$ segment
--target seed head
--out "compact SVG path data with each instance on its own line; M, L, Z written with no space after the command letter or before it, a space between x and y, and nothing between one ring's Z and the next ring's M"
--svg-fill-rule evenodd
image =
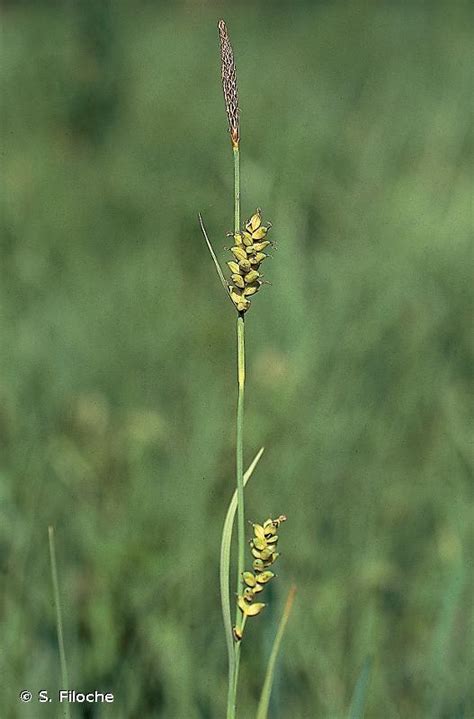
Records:
M251 553L254 559L252 565L254 572L246 571L242 574L244 585L243 593L237 597L237 604L245 618L256 616L264 609L265 604L254 600L257 594L263 591L265 586L276 576L269 568L279 556L276 550L278 539L277 530L286 519L286 515L281 515L276 519L269 518L261 524L252 524L253 536L250 542ZM243 631L243 627L234 627L234 639L239 642L242 638Z
M231 139L233 147L238 147L240 138L239 117L239 108L237 86L235 60L226 25L224 20L219 20L218 27L220 40L221 58L221 73L224 97Z
M257 210L246 223L243 230L235 233L233 237L235 244L230 250L234 256L234 260L227 263L232 273L229 285L230 296L239 313L244 313L249 309L251 302L249 298L258 292L263 283L261 274L259 270L260 266L267 256L262 250L266 249L272 243L268 240L263 240L267 235L271 225L262 225L261 209Z

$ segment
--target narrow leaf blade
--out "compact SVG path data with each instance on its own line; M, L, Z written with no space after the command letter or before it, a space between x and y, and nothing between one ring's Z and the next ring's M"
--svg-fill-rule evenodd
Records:
M292 586L288 594L284 609L281 617L268 662L267 669L257 712L256 719L267 719L277 657L285 630L292 608L296 592L296 586Z
M201 214L199 213L198 215L200 226L210 253L218 274L221 282L225 290L227 295L230 299L228 284L226 281L220 265L205 228Z
M235 658L234 654L230 597L229 581L230 569L230 555L232 535L234 521L237 508L237 491L235 490L229 505L223 528L221 544L220 561L220 589L222 610L228 654L229 666L229 676L233 676ZM244 487L250 479L264 451L263 446L256 455L252 462L244 474Z
M373 662L373 658L371 656L367 656L365 660L355 686L350 708L349 710L348 719L363 719L365 708L368 685Z

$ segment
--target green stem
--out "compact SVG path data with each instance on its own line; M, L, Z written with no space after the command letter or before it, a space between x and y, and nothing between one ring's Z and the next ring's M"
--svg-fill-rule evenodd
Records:
M240 166L239 145L233 146L234 174L234 232L239 232L240 228Z
M64 638L61 607L60 601L59 586L57 568L54 535L54 527L48 526L49 548L54 600L56 615L57 633L60 659L62 690L69 690L69 682L66 658L64 642ZM64 713L65 719L70 719L71 715L68 703L66 701L64 709Z
M238 508L238 564L237 587L237 594L242 594L242 590L243 582L242 575L244 571L245 553L245 524L244 501L243 460L243 439L244 405L245 367L245 349L244 332L245 328L243 315L239 315L237 319L237 346L238 368L238 392L237 415L236 446L236 473ZM241 615L240 610L237 610L236 621L236 625L239 620Z
M244 319L243 315L239 315L237 321L238 392L236 443L236 469L237 491L238 557L237 588L237 595L241 595L243 590L242 574L244 570L245 554L245 524L244 501L243 460L243 431L244 409L245 365ZM228 719L235 719L236 713L237 690L240 661L240 654L241 642L235 642L234 647L234 671L232 680L229 687L228 704ZM243 629L243 624L241 610L237 606L236 613L235 626Z
M234 706L234 711L235 711L237 696L237 691L240 663L241 641L235 645L235 652L234 671L233 684ZM243 633L245 627L246 621L246 616L244 615L241 620L240 627L241 633Z
M236 593L241 596L243 589L242 575L244 571L245 553L245 531L243 445L244 401L245 375L245 333L244 314L239 314L237 320L237 363L238 391L236 437L236 474L237 496L238 554L237 580ZM235 642L234 647L234 667L233 676L229 682L227 714L227 719L235 719L236 713L237 689L240 661L240 642ZM233 148L234 170L234 231L238 232L240 228L240 175L239 148L237 144ZM237 606L235 624L238 628L241 624L241 612Z

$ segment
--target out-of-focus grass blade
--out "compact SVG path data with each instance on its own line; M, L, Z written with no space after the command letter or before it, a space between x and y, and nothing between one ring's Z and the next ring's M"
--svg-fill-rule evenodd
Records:
M229 505L223 528L221 544L220 561L220 589L223 619L224 623L229 662L229 672L231 677L233 676L234 666L234 652L232 630L232 624L230 600L229 580L230 568L230 554L232 534L234 520L237 507L237 491L235 490ZM244 487L250 479L264 451L263 446L256 455L252 462L244 474Z
M225 290L227 295L230 299L228 283L226 281L218 260L208 236L207 232L205 228L201 214L199 213L198 215L200 226L213 261L222 284Z
M453 719L467 719L467 717L464 705L461 705L456 711L454 715L453 714Z
M284 633L292 608L296 592L296 586L293 585L289 592L274 641L268 662L267 669L257 712L256 719L267 719L268 712L276 662L281 643Z
M441 609L433 639L431 652L430 685L426 701L429 708L430 718L437 719L443 714L443 705L446 689L446 684L443 680L446 664L449 660L449 649L460 601L465 583L465 571L461 554L451 571L451 576L447 578L446 584L443 594Z
M362 719L364 715L366 701L367 689L373 662L373 656L367 656L365 660L356 683L352 699L348 715L348 719Z
M53 593L56 615L57 633L61 672L61 687L65 690L69 689L69 684L68 671L65 650L63 625L58 576L56 556L54 530L53 526L49 526L48 531L49 547L51 570ZM64 710L65 719L71 719L71 714L68 702L66 702Z

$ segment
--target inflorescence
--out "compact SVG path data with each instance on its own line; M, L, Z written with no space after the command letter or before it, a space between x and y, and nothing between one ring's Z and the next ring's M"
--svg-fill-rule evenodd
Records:
M243 573L242 578L245 586L242 594L237 597L237 604L245 618L259 615L266 605L261 602L254 600L264 589L267 584L275 575L270 569L279 556L277 550L278 536L277 531L281 523L286 521L286 516L282 515L276 519L269 518L262 524L252 524L254 535L250 542L251 552L253 557L252 570ZM243 628L234 627L234 637L238 642L242 637Z
M224 97L231 139L233 148L238 148L240 136L239 111L239 107L237 85L235 60L226 25L224 21L220 19L218 26L221 50L221 73Z
M231 278L232 282L229 286L230 297L239 312L246 312L250 306L250 297L258 291L263 283L259 270L261 263L269 256L263 252L271 243L266 237L271 225L262 225L261 209L257 209L245 225L245 229L232 235L236 244L231 249L235 259L226 263L231 271Z

